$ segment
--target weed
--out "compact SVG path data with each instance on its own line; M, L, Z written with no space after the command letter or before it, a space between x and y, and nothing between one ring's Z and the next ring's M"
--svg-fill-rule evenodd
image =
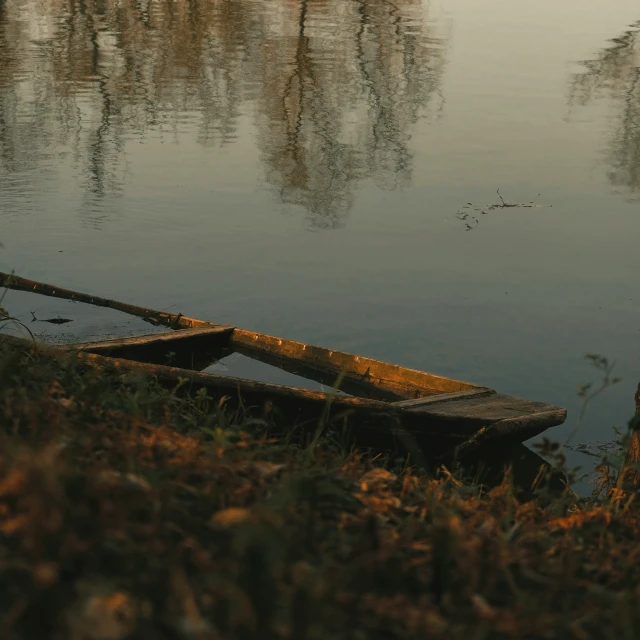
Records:
M179 396L144 378L86 371L77 363L44 361L36 351L1 349L0 360L0 638L74 638L78 640L141 638L312 638L626 638L640 635L640 550L640 511L635 486L622 467L608 467L600 496L582 500L567 491L558 496L536 486L525 501L515 484L516 465L491 486L468 480L461 470L425 469L411 462L346 448L330 425L323 424L307 446L274 434L269 421L250 419L244 407L231 414L226 400L201 393Z

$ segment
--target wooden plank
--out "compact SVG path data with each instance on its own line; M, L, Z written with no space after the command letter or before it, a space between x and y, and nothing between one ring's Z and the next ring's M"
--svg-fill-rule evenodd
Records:
M84 351L107 356L158 364L170 364L184 368L198 370L205 368L226 354L224 349L228 344L228 339L234 328L219 326L214 328L182 329L163 333L76 344L69 347Z
M473 397L482 397L495 394L495 390L481 387L477 389L457 392L439 394L426 397L405 400L393 402L394 406L405 408L423 407L428 405Z
M490 430L493 436L502 440L511 439L515 439L520 442L527 440L536 436L543 432L551 426L556 426L563 423L566 419L567 413L565 409L550 405L546 405L549 409L509 418L498 421L492 424Z
M230 343L233 348L243 348L247 354L253 353L256 358L261 354L273 355L285 360L298 362L318 371L332 374L337 378L342 372L347 380L372 386L392 393L403 399L416 398L439 393L479 389L476 385L403 367L364 357L332 350L236 328L231 336Z
M79 350L106 355L112 355L123 349L131 349L155 346L164 346L180 348L180 343L202 338L223 338L230 335L235 327L228 326L218 326L213 328L183 329L155 334L151 334L81 343L76 343L70 346Z
M234 351L250 358L317 382L334 389L339 381L337 388L345 393L355 396L390 402L401 400L406 392L406 388L399 389L383 388L379 387L366 380L360 380L348 375L341 377L334 371L326 371L297 360L283 358L271 353L256 351L234 343Z
M422 407L406 408L412 412L427 412L431 415L445 418L455 416L475 421L479 423L488 424L509 419L515 419L541 413L559 410L559 408L548 404L495 393L485 396L460 399L454 402L447 402L428 407ZM560 410L566 414L565 410Z

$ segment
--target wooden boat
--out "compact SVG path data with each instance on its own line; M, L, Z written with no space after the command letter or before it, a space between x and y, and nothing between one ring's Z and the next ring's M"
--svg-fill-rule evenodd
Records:
M123 371L143 371L163 382L172 383L181 378L189 380L191 388L205 388L219 396L226 396L263 412L266 402L274 415L280 412L289 425L317 427L320 418L327 423L347 424L355 436L373 444L408 439L429 457L439 457L455 451L461 456L522 442L566 420L566 410L556 406L500 394L489 388L363 357L175 314L170 314L65 289L0 272L0 286L113 309L141 318L153 325L169 327L168 332L71 345L86 362ZM333 387L329 393L203 372L204 367L234 352ZM174 359L171 367L165 364L170 353Z

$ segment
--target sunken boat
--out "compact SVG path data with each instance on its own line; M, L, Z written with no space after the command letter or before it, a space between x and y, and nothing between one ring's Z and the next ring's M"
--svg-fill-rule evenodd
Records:
M181 380L190 390L205 389L211 395L242 406L246 411L267 419L275 418L298 432L315 432L319 425L337 425L368 446L387 447L401 443L404 449L416 447L429 458L474 456L519 444L566 420L566 410L558 406L502 394L488 387L351 354L182 315L167 313L74 291L0 272L0 285L12 289L108 308L137 317L166 331L143 335L58 346L38 345L47 354L73 353L87 365L127 373L144 373L169 386ZM213 364L233 352L329 387L326 392L204 371ZM32 348L34 343L4 334L1 339L4 344Z

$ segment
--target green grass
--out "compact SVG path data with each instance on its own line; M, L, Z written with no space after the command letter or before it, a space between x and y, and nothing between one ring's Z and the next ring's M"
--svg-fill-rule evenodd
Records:
M101 375L70 362L51 363L38 355L14 349L0 352L0 638L70 638L74 640L201 638L365 639L370 638L621 638L640 638L640 509L634 488L609 471L598 499L579 500L569 492L553 497L544 489L525 502L506 472L504 481L491 488L465 481L462 475L442 469L431 477L402 460L347 449L327 430L311 448L280 439L264 423L226 412L222 399L204 396L180 397L145 380Z

